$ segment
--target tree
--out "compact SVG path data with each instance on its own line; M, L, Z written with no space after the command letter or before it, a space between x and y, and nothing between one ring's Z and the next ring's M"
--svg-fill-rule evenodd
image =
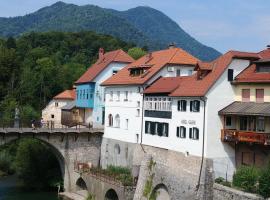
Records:
M129 55L136 60L147 54L147 52L142 49L138 47L134 47L130 49L129 48L128 53Z

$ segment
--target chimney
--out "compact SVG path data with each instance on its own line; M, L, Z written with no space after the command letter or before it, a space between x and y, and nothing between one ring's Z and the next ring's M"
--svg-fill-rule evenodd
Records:
M103 56L105 52L103 48L99 48L99 58L100 60Z
M176 44L172 42L172 44L171 42L168 46L168 49L171 49L176 48Z

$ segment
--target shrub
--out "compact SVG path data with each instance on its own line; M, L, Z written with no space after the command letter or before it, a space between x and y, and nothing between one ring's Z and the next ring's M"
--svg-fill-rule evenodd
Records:
M258 193L264 197L264 198L269 197L270 197L270 166L267 167L269 168L262 170L262 172L261 173L258 181L259 183Z
M5 173L7 174L11 174L14 173L13 167L12 164L12 157L4 151L3 150L0 154L0 170Z
M223 181L224 183L225 179L223 177L219 177L215 179L215 182L219 184L222 184Z
M259 172L257 168L248 166L243 166L238 169L237 170L233 176L233 186L240 188L247 192L250 192L255 193L257 190L257 184L259 176Z
M126 174L131 174L131 173L129 169L124 167L116 166L109 165L106 170L108 172L113 175Z

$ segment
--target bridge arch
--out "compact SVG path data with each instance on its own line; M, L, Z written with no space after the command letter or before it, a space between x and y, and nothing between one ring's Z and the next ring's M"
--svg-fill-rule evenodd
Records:
M110 189L105 193L105 196L104 200L119 200L119 198L115 190L114 189Z
M77 178L76 185L76 189L79 190L87 190L87 185L85 181L81 176L78 180Z
M170 200L171 198L169 194L168 189L166 185L162 183L161 183L157 185L156 185L152 192L151 197L152 195L153 199L160 200Z

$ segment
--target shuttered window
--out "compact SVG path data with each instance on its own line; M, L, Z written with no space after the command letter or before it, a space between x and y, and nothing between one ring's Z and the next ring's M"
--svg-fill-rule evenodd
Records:
M176 136L180 138L186 138L186 128L183 126L179 126L181 127L177 127L177 131Z
M185 100L179 100L178 103L178 111L186 112L184 111L186 111L187 101Z
M195 127L191 128L189 128L189 138L193 140L199 140L199 129Z
M190 101L190 112L200 112L200 101L196 100L192 101Z

